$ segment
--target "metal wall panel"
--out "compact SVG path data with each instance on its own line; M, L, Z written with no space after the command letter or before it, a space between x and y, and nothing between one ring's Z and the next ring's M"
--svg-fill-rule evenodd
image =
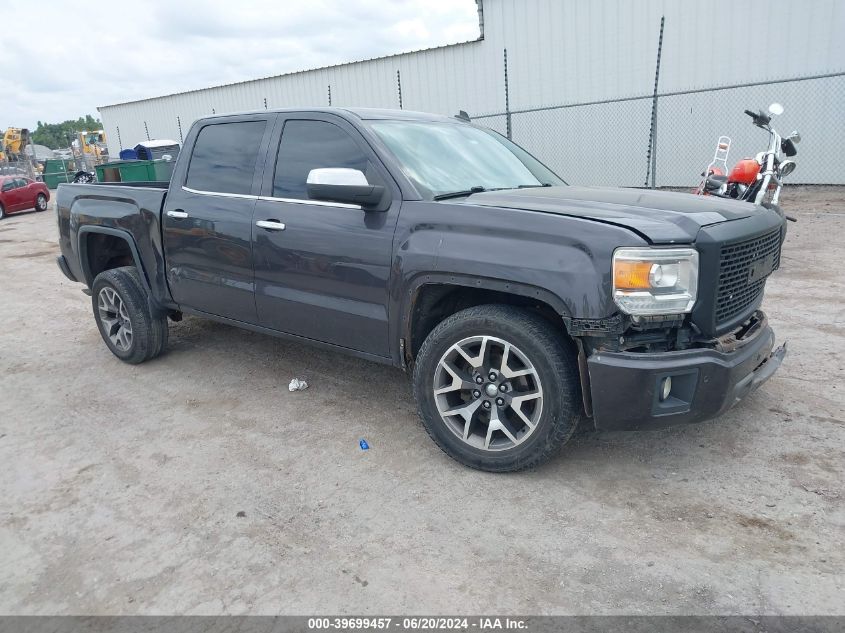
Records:
M706 4L671 0L483 0L484 36L482 40L99 108L112 155L145 139L144 121L152 138L179 138L177 115L181 121L183 137L194 120L207 114L263 109L265 97L269 108L328 105L328 85L334 106L399 107L396 70L401 71L403 107L454 115L461 108L472 114L504 112L503 48L508 50L511 110L651 94L653 85L660 16L666 17L660 92L845 71L845 1L815 0L811 3L788 0L712 0ZM574 130L559 129L559 142L567 136L590 139L590 131L604 122L593 117L572 118ZM803 113L819 120L824 110L835 106L804 98L800 106L820 111ZM811 142L832 145L836 139L823 137ZM542 138L544 133L535 131L525 138ZM672 151L664 141L660 151ZM612 124L624 127L622 118Z

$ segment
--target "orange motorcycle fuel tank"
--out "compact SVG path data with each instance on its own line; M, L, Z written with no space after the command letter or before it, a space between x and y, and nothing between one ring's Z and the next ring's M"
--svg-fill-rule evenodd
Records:
M760 165L755 159L748 158L738 161L729 174L728 177L728 183L738 183L750 185L754 182L760 170Z

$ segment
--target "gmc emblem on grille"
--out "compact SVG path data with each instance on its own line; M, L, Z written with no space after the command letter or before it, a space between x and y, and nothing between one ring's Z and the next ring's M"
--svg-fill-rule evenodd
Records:
M751 264L749 271L748 282L751 283L764 279L772 273L774 265L774 254L770 254L764 258L756 261Z

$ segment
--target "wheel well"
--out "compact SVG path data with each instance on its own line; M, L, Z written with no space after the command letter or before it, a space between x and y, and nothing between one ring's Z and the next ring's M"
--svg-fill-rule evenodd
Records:
M87 270L90 276L90 284L103 271L125 266L135 266L135 259L128 243L124 238L114 235L95 233L89 233L86 237L86 247L85 252L87 260Z
M444 284L426 284L421 287L412 301L409 329L409 346L407 352L412 360L416 358L420 348L428 335L439 323L453 314L470 307L488 304L501 304L522 307L537 313L555 327L563 328L564 324L559 314L548 304L538 299L501 291Z

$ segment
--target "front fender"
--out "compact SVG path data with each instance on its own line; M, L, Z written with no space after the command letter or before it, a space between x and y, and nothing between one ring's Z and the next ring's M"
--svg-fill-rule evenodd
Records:
M396 281L392 290L391 339L398 344L407 337L414 294L426 283L441 283L494 290L537 299L549 305L563 318L605 319L618 311L612 300L612 254L618 246L644 246L646 241L628 229L587 219L530 211L437 202L405 202L398 225L395 246L394 274ZM398 349L396 358L402 358Z

